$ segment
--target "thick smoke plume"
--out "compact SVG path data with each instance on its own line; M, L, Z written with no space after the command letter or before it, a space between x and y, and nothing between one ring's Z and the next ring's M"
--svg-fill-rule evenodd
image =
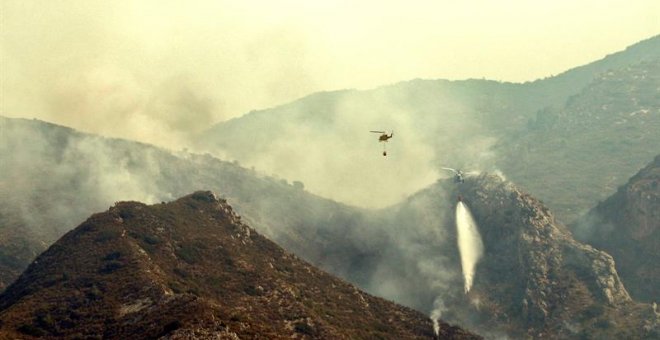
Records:
M458 202L456 209L456 223L458 238L458 246L460 254L464 280L464 288L466 295L472 287L475 272L475 268L477 263L483 255L483 243L476 224L467 206L462 202Z

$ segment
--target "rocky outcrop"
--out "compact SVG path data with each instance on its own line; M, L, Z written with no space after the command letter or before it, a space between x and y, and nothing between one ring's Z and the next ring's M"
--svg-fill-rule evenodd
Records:
M574 240L568 229L556 220L543 204L503 179L493 175L481 175L469 178L454 190L472 210L481 232L486 249L484 259L479 263L471 299L479 301L478 314L495 330L500 323L518 326L524 333L508 332L513 335L539 337L551 336L560 338L585 336L592 337L632 336L641 337L657 334L657 319L649 305L636 304L631 299L617 273L612 257L606 253Z

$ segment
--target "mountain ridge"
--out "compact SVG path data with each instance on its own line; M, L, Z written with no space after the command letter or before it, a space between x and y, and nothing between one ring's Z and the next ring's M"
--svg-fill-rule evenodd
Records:
M434 338L431 321L420 313L359 291L355 286L321 271L292 255L246 226L224 201L207 192L197 192L172 202L148 206L138 202L118 202L106 212L95 214L77 228L68 233L34 261L21 277L0 296L0 331L9 336L20 334L52 337L97 336L102 334L104 338L149 337L184 338L194 334L209 337L252 337L287 338L291 336L346 338L384 337L411 338ZM442 323L440 337L463 339L477 338L459 329Z

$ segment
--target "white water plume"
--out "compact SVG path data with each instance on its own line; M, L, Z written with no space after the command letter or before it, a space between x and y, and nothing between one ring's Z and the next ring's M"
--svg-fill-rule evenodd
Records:
M459 201L456 208L456 223L458 238L458 246L460 254L464 280L464 288L466 295L472 287L475 272L475 268L477 263L483 255L483 243L476 224L468 208L463 202Z

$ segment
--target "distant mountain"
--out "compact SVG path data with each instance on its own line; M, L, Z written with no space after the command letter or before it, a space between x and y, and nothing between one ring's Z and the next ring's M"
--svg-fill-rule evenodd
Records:
M660 69L660 57L652 60L601 74L579 93L569 99L563 108L541 110L520 133L502 140L495 150L501 155L500 164L505 173L536 196L543 198L562 220L572 222L599 201L609 196L633 174L660 151Z
M345 282L315 268L285 251L241 222L230 206L209 192L197 192L170 203L149 206L135 202L120 202L105 213L95 214L40 255L21 277L0 296L0 336L5 337L126 338L242 338L246 337L281 338L302 337L325 338L386 338L409 339L435 338L431 321L423 314L370 295ZM477 339L472 334L443 323L439 328L441 339Z
M531 83L531 85L539 87L545 95L553 98L557 101L562 102L567 98L574 95L587 86L596 78L605 73L612 71L623 69L627 67L654 60L660 57L660 34L656 36L646 39L628 47L624 50L611 54L600 60L581 66L570 69L558 75L538 80Z
M351 90L317 93L291 103L270 109L251 112L241 117L214 126L198 138L197 147L227 159L236 159L242 164L287 178L302 180L312 192L352 205L377 208L397 203L404 197L432 183L437 177L440 166L492 166L495 159L487 150L501 134L526 124L528 118L540 108L552 104L531 88L524 85L481 80L453 81L420 79L364 91ZM394 133L394 138L384 145L369 130L382 130ZM381 156L385 147L388 157Z
M610 93L620 96L640 95L651 101L639 101L636 105L657 108L657 62L660 58L660 35L636 44L593 63L572 69L551 78L519 84L480 80L451 81L443 80L414 80L364 91L351 90L317 93L279 107L255 111L212 127L198 139L198 147L264 171L303 181L311 192L356 206L381 207L395 204L405 197L430 184L439 176L440 166L446 166L486 170L503 169L507 175L547 202L566 221L572 220L612 192L590 182L571 181L573 177L582 180L589 169L579 164L551 171L531 170L527 173L517 154L522 144L530 143L535 148L544 149L549 142L538 130L550 112L563 112L570 117L579 101L583 99L592 118L602 112L599 103L611 101ZM535 156L543 161L538 164L565 164L564 158L582 158L582 148L577 150L560 148L556 153L537 152ZM580 197L566 196L564 192L543 189L546 175L555 176L546 183L557 188L554 177L568 183L564 188L575 187L584 192ZM388 157L381 157L383 147L369 130L395 131L394 138L387 143ZM644 155L626 167L616 167L616 173L604 173L595 176L616 176L620 182L633 173ZM638 133L639 125L625 134L604 132L615 143L624 142L630 133ZM639 154L654 144L633 143L629 149ZM626 107L611 105L609 110L620 109L620 114L628 114L636 110L635 106ZM587 114L582 122L571 130L592 122ZM588 162L605 169L608 163ZM581 135L579 130L573 133L576 144ZM553 135L564 134L562 125ZM639 78L645 71L646 79ZM598 89L612 85L609 89Z
M574 229L577 237L611 254L616 261L618 271L632 297L648 303L660 301L660 251L660 183L660 154L655 159L633 177L613 195L599 204L584 218L574 225Z

